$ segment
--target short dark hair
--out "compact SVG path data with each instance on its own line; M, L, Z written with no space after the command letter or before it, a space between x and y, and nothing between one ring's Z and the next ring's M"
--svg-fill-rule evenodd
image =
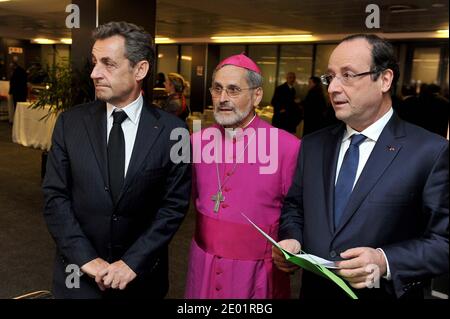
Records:
M398 63L395 55L393 46L388 41L373 34L355 34L347 37L343 39L340 43L353 40L362 39L366 40L372 47L372 62L371 69L374 71L378 71L380 72L387 69L391 69L393 73L393 79L391 89L396 83L399 78L400 74ZM380 73L372 74L372 78L374 81L378 79Z
M317 86L321 86L322 83L320 78L316 76L311 76L309 79Z
M154 42L152 36L143 29L143 28L131 23L122 21L118 22L111 22L98 26L92 33L93 40L99 40L109 38L116 35L122 36L125 40L125 57L129 60L132 67L133 67L139 62L144 60L148 61L151 68L154 64L155 55L154 50Z
M441 89L441 87L433 83L428 86L428 91L432 94L440 93Z
M403 85L401 90L401 94L404 96L412 96L416 95L416 90L415 86L409 85Z

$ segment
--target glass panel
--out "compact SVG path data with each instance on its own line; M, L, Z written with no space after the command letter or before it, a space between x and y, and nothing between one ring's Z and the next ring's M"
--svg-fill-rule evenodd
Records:
M314 76L319 76L326 73L328 68L328 66L329 58L333 50L336 48L337 44L329 44L325 45L317 45L316 54L315 68L314 72Z
M419 86L424 83L431 84L438 84L438 75L440 55L440 47L435 48L415 48L414 53L412 67L411 82Z
M177 64L178 46L176 45L159 45L158 48L158 56L157 69L157 73L162 72L166 75L171 72L177 72Z
M221 61L227 57L244 52L245 52L245 45L221 45L220 48L220 61Z
M445 67L446 67L445 85L444 86L443 92L442 92L445 98L449 99L449 63L447 63ZM447 56L447 60L448 62L448 58ZM448 139L448 136L447 137Z
M45 68L52 68L54 63L61 66L68 66L70 62L70 46L63 44L57 44L55 45L41 45L40 52L41 50L41 65Z
M185 93L187 98L187 100L190 95L190 86L191 76L192 54L192 46L190 45L182 45L181 48L181 58L180 69L180 73L184 78L187 83L187 87Z
M70 49L69 45L55 45L56 55L56 64L59 65L68 66L70 63Z
M45 45L41 45L41 62L42 66L46 69L50 69L53 67L53 63L54 59L56 60L55 56L54 58L55 52L55 50L54 50L52 45L43 44Z
M312 69L312 59L313 45L282 45L280 52L280 62L278 80L278 85L283 84L286 80L286 76L288 72L295 72L297 81L296 94L298 99L303 100L306 95L308 88L308 81L311 75Z
M186 81L190 82L191 76L192 55L192 46L188 45L185 45L181 46L181 58L180 69L180 73L184 78Z
M261 70L264 80L263 88L264 92L262 102L261 100L260 106L265 106L269 105L273 95L275 87L276 73L276 68L277 58L276 60L277 49L276 45L249 45L249 57L253 59L257 63Z

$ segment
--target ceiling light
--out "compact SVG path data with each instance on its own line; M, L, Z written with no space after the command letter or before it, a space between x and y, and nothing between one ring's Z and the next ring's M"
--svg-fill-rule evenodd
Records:
M32 40L33 43L42 44L54 44L57 42L54 40L43 38L36 38Z
M211 37L211 41L219 43L235 43L244 42L248 43L253 42L291 42L308 41L312 41L312 34L304 34L302 35L278 35L256 36L217 36Z
M286 57L280 57L281 60L312 60L312 57L290 57L284 56Z
M60 39L61 43L66 44L72 44L72 39L70 38L62 38Z
M447 38L449 37L449 29L443 29L441 30L437 30L436 32L438 35L438 37L442 37Z
M388 7L389 11L393 14L400 13L404 13L419 12L428 11L428 9L424 8L415 7L410 5L405 5L402 4L398 5L392 5Z
M158 44L162 44L173 43L175 42L171 39L167 37L155 37L155 43Z

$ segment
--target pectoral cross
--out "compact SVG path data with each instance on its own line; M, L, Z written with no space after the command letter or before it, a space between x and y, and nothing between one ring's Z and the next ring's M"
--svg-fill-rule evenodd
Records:
M215 203L214 208L214 212L217 213L218 213L220 205L220 203L224 201L225 199L223 195L221 190L219 190L215 196L214 194L211 198Z

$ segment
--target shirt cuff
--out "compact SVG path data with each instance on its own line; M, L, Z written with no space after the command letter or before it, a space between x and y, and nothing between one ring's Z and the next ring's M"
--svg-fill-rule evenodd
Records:
M381 248L376 248L380 251L381 251L384 257L386 264L386 275L382 276L382 278L388 280L388 281L391 280L391 274L388 260L385 253Z

